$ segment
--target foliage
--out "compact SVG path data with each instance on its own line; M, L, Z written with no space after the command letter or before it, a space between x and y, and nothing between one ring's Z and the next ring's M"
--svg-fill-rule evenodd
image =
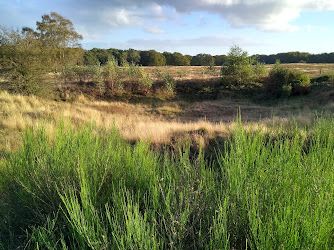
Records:
M115 94L117 90L122 90L123 88L123 84L121 80L121 71L119 67L118 63L116 59L112 57L108 61L103 67L100 66L103 77L104 89L108 92L112 92L110 93ZM101 82L97 82L97 84L101 85Z
M260 61L255 61L255 63L253 67L253 72L256 79L257 80L259 81L268 75L268 73L266 69L265 64L258 62Z
M67 64L71 63L75 63L79 61L82 56L80 41L82 38L82 36L76 32L71 21L67 19L55 12L51 12L50 14L46 14L42 16L42 21L36 21L37 31L33 33L35 34L37 39L41 40L44 46L52 49L49 52L53 63L53 67L56 72Z
M25 134L23 147L18 152L10 152L0 166L0 219L0 246L6 249L28 248L111 249L240 249L244 248L251 249L331 249L334 243L333 232L333 217L334 185L332 181L334 160L333 118L317 119L315 126L300 130L294 126L270 136L259 130L248 131L238 122L233 135L226 143L223 150L217 149L216 161L206 161L202 152L192 158L187 145L174 154L154 151L146 143L138 142L132 146L123 140L115 127L109 131L98 130L92 125L76 130L62 124L52 139L42 129L29 131Z
M215 57L214 55L214 60L215 60L214 64L217 66L223 66L225 64L227 56L225 55L216 55Z
M310 84L310 77L303 73L294 69L285 68L281 66L278 60L270 72L265 82L265 87L269 93L273 94L279 97L284 96L288 96L292 94L305 94L309 93L311 85Z
M45 82L46 75L49 71L52 64L49 55L49 50L43 46L42 42L36 39L32 34L27 32L21 33L12 29L8 30L3 27L0 27L0 67L4 76L9 80L9 89L15 92L30 95L32 94L46 96L52 91L52 86Z
M151 88L153 83L150 77L149 76L142 67L138 66L133 63L129 64L124 62L123 66L123 70L124 74L123 81L127 81L127 83L133 85L131 86L132 92L137 92L142 94L146 94Z
M46 95L51 91L53 87L50 83L48 84L44 81L48 73L61 71L66 64L74 64L80 61L82 57L82 51L80 48L79 40L83 38L74 29L71 21L52 11L51 14L42 16L42 21L36 23L37 27L36 31L30 28L24 27L21 32L12 29L10 30L1 27L0 32L0 66L3 70L10 81L12 85L12 90L25 94Z
M156 69L154 73L156 78L163 83L164 88L170 93L168 94L173 94L175 89L175 84L176 86L175 80L170 74L168 71L163 71Z
M131 64L133 64L138 65L140 62L140 54L137 50L131 49L130 48L127 52L127 61Z
M140 64L143 66L162 66L166 65L166 59L163 54L160 53L154 50L150 50L148 51L141 51L140 54L141 59L140 60Z
M65 84L68 83L92 83L98 87L99 87L101 94L106 94L109 96L121 95L125 90L129 94L137 93L142 94L147 94L151 89L153 82L149 76L142 67L141 67L132 63L130 65L126 62L119 66L117 59L111 56L106 64L102 65L89 65L85 66L79 65L67 65L62 72L62 76Z
M191 61L191 65L194 66L214 66L214 57L209 54L206 54L202 53L200 54L195 55L197 56L192 57Z
M334 72L328 72L330 73L322 74L318 77L313 77L315 78L311 79L311 83L314 84L327 84L334 85Z
M242 50L239 46L234 46L230 48L230 52L227 56L225 64L221 70L222 79L225 84L231 85L239 87L242 85L250 83L253 79L254 73L251 66L255 61L252 57L249 56L247 52Z
M269 55L258 55L259 61L260 61L267 64L273 64L278 60L282 63L334 63L334 52L330 53L312 54L305 52L294 51L294 52L281 53Z

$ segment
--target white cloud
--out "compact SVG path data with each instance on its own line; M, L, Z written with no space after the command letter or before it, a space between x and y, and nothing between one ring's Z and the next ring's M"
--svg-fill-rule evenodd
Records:
M160 22L170 21L174 22L178 20L179 15L192 12L205 12L218 15L229 23L233 27L252 27L262 31L295 31L301 28L293 25L293 21L297 19L302 12L307 11L311 11L334 10L334 0L139 0L73 0L69 1L63 0L52 0L42 5L46 12L51 9L62 14L65 12L76 24L85 25L88 33L109 32L118 28L140 26L149 27L153 25L159 25ZM17 20L37 20L31 17L32 13L36 13L38 19L41 14L37 10L41 2L36 0L26 1L10 1L6 3L0 0L0 22L4 25L10 24L15 25L20 22ZM206 23L204 19L198 20L199 24ZM59 7L66 4L66 8ZM29 25L35 23L30 21Z
M210 53L213 51L218 49L224 51L228 51L229 47L234 44L237 44L244 47L263 46L267 45L272 46L276 45L272 42L266 41L255 41L255 40L240 36L239 37L223 36L205 36L197 38L173 39L132 39L127 41L122 45L128 48L129 47L141 50L150 49L154 49L158 51L179 51L183 52L189 49L190 50L204 52ZM205 50L202 48L205 47Z
M204 11L210 13L218 14L224 19L228 21L232 27L253 27L259 30L266 31L295 31L300 28L290 24L304 11L334 10L334 0L144 0L140 1L136 0L110 0L112 1L99 0L91 1L85 0L83 4L80 0L80 6L85 6L87 5L96 10L107 7L114 9L114 11L109 19L109 24L113 27L121 27L125 26L136 25L140 22L148 22L153 19L159 21L164 21L170 19L164 9L164 7L168 7L174 9L179 13L189 13L195 11Z
M152 27L146 28L143 30L147 33L154 34L164 34L165 32L165 31L156 26Z

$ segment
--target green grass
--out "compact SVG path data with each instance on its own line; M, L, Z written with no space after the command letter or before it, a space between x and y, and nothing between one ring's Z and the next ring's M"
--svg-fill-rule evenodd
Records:
M217 154L212 162L204 158L204 153L200 151L196 157L191 156L189 146L181 147L177 153L152 151L147 143L139 142L132 146L124 140L116 129L98 131L92 124L76 131L62 124L52 140L43 130L30 130L25 133L23 146L20 151L7 153L0 166L0 249L24 248L29 249L209 249L333 249L334 245L334 138L333 134L334 118L318 118L313 126L306 128L293 127L275 136L269 136L259 131L246 132L240 122L221 152L217 147Z

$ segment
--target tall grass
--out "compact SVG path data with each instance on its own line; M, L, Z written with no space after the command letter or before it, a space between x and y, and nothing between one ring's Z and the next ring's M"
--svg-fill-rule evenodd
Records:
M42 130L30 130L25 133L23 146L20 151L8 153L0 168L0 249L23 247L30 249L196 249L275 249L279 248L296 249L330 249L334 247L333 229L334 215L333 207L334 203L334 153L333 118L324 118L317 121L315 125L306 129L296 128L276 136L270 136L255 130L245 130L239 120L234 133L226 143L223 150L217 149L215 161L206 160L202 151L193 156L188 146L180 147L179 152L157 152L152 150L147 143L139 142L132 146L126 142L115 128L109 130L98 130L92 125L76 130L62 124L52 139Z

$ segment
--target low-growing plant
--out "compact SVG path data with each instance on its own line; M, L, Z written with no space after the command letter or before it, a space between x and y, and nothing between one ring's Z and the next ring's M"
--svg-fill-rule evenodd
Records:
M244 128L239 117L232 135L225 143L224 150L217 148L215 160L206 159L202 148L195 154L190 152L190 145L179 146L175 151L153 151L148 143L138 142L132 145L124 140L115 127L109 131L97 129L93 124L76 130L69 126L61 125L52 138L46 134L44 129L30 130L25 134L22 148L15 152L8 152L0 165L0 247L6 249L180 249L332 249L334 245L333 224L334 185L332 180L334 168L334 154L333 117L317 119L312 127L304 128L293 127L270 136L259 129L248 130Z
M175 81L173 77L171 76L169 72L164 72L163 76L163 80L165 88L170 92L174 92L175 86Z
M162 71L158 69L155 69L153 73L156 79L162 83L165 89L169 94L169 95L174 93L175 88L176 84L175 80L168 71Z
M321 74L320 76L312 78L311 81L312 84L327 84L334 85L334 72L328 72L330 73Z

